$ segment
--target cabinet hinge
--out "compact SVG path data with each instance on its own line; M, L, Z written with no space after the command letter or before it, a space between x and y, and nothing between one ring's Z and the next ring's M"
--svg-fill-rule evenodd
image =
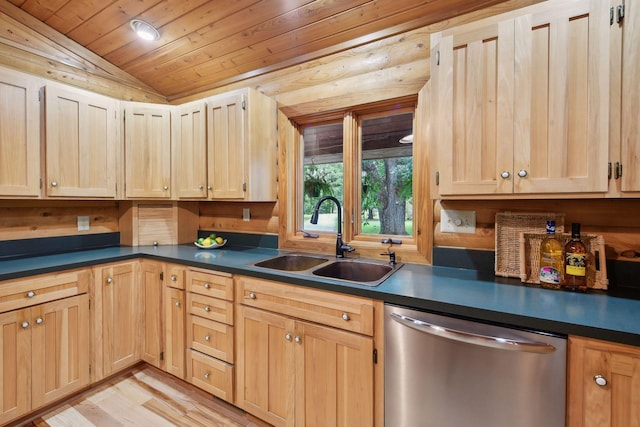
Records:
M241 104L242 109L245 110L246 110L246 100L243 100Z
M376 364L377 364L378 360L377 349L374 349L373 352L373 363Z
M42 189L43 187L43 181L41 177L39 183L39 188Z
M435 56L436 54L436 65L440 65L440 51L438 51L440 50L436 51Z
M90 363L89 365L89 373L90 375L92 370L92 366Z
M618 23L618 24L624 19L625 13L625 7L624 3L622 4L617 6L616 9L616 23Z
M242 189L244 193L245 192L247 191L246 188L246 183L243 183Z
M164 352L160 352L160 360L163 361L164 359Z
M622 174L622 165L620 162L615 162L614 178L617 179L621 178Z
M160 272L160 281L163 281L164 279L164 273L162 272Z
M91 309L91 301L89 298L88 303L88 307L90 311Z
M437 187L439 184L439 171L436 171L435 178L435 183Z
M608 162L607 171L608 175L608 179L609 181L612 177L612 166L611 162Z

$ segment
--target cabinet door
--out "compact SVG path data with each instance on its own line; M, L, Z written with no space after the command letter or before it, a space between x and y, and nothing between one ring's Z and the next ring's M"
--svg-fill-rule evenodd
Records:
M236 404L247 411L275 426L294 426L294 393L295 379L294 348L295 322L289 318L244 306L238 306L236 345Z
M607 426L616 427L640 426L640 350L636 347L627 346L574 337L569 339L569 391L568 426L573 427L591 426L603 427Z
M31 309L32 337L32 409L39 408L81 389L89 384L89 300L88 295L84 294L36 306Z
M624 3L625 9L625 14L622 26L623 35L622 40L622 94L621 113L622 117L621 140L622 178L621 187L622 191L640 191L640 119L640 98L636 95L640 94L640 54L637 43L640 38L640 8L636 2L620 2L616 4Z
M142 350L142 359L152 365L160 368L162 363L161 358L161 354L163 346L162 311L162 306L163 287L160 274L164 271L162 263L146 260L140 261L141 273L141 291L143 312L142 315L143 329Z
M608 187L607 167L609 132L609 4L604 1L580 1L572 0L539 5L526 9L532 11L515 19L515 87L513 171L514 193L606 192Z
M187 198L207 198L207 162L206 111L204 102L197 103L182 105L176 109L174 117L174 127L173 152L175 167L175 194L178 199Z
M166 286L165 288L164 319L165 341L165 367L166 371L182 379L185 379L185 354L186 350L185 331L185 291Z
M96 345L94 354L96 369L94 380L98 380L133 364L140 360L140 340L142 331L141 302L141 295L140 282L137 275L138 262L129 262L107 267L97 268L95 274L95 310L96 324L94 328Z
M40 116L39 91L39 80L33 77L0 68L0 196L23 196L37 197L40 193Z
M0 424L4 424L8 421L26 413L31 409L31 322L29 318L29 308L0 314L0 357L0 376L2 380L0 384Z
M118 149L118 102L113 99L77 90L68 89L49 84L46 88L45 100L46 124L46 172L45 185L47 196L115 198L117 169L116 161Z
M511 193L513 183L511 179L513 155L513 58L514 53L513 20L508 20L501 22L490 22L484 25L478 24L444 36L432 46L431 66L433 71L432 98L437 115L432 124L434 143L438 148L439 193L443 195Z
M298 322L296 326L295 347L296 354L295 417L297 426L311 425L328 426L374 426L374 384L373 339L327 327Z
M171 159L170 108L166 107L135 103L131 103L126 106L125 117L125 152L126 174L125 178L126 196L132 198L170 198L171 168Z
M245 173L245 97L243 93L226 94L210 98L207 102L208 176L209 186L209 198L218 199L244 199Z

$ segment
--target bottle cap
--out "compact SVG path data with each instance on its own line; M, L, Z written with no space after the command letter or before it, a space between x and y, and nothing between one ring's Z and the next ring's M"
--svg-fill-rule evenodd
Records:
M551 220L548 220L546 226L546 233L549 234L554 234L555 232L555 221Z
M580 235L580 223L572 223L572 237L579 237Z

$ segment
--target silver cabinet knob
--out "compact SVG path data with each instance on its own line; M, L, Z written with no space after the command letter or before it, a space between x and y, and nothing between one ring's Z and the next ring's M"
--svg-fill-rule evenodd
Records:
M177 276L174 274L173 273L170 277L170 280L174 282L177 281Z
M510 172L508 171L504 171L501 173L501 177L504 179L508 179L510 176Z
M526 170L522 169L518 172L518 176L522 178L526 177L528 173L527 172Z
M204 311L206 312L210 312L211 310L210 305L209 307L208 305L204 307Z
M29 298L32 298L36 296L36 293L34 291L30 291L25 295Z
M255 293L251 292L249 294L249 298L252 299L254 299L255 301L256 297Z
M288 341L291 341L292 339L292 335L290 333L286 333L285 335L285 339Z
M176 307L180 307L181 305L180 301L176 301L175 304Z
M200 185L198 186L199 190L203 190L204 188L204 186L202 185Z
M166 185L164 187L163 185L163 190L166 191L170 188Z
M27 329L30 325L29 322L25 321L23 321L21 325L21 326L23 329Z
M204 286L205 289L209 290L211 287L212 286L208 283L205 283Z
M300 336L296 336L294 340L294 341L299 344L303 341L302 340Z
M57 181L52 181L51 183L51 187L57 187L58 185Z
M114 281L113 280L112 277L108 277L106 280L107 283L110 284Z
M342 317L343 320L348 321L350 320L350 317L348 313L344 312L341 317Z
M212 186L210 185L208 185L207 188L207 190L212 190Z
M36 324L42 324L44 322L43 318L39 317L37 318L36 319Z
M602 387L607 385L608 382L607 381L602 375L595 375L594 377L594 381L597 385Z
M204 338L205 341L209 342L210 340L210 336L208 335L207 334Z
M204 379L209 379L210 374L208 372L204 374Z

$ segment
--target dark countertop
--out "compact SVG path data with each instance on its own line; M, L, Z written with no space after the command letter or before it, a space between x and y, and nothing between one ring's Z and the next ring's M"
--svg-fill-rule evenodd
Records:
M232 273L252 276L321 289L374 298L389 303L490 322L558 334L577 335L640 346L640 323L638 319L640 300L616 297L600 293L579 293L548 290L535 286L522 285L518 280L481 276L473 270L406 264L376 288L327 279L314 278L294 273L268 271L247 265L286 252L273 249L226 246L219 249L203 250L191 245L168 246L116 247L18 259L9 261L0 261L0 281L8 279L143 257Z

